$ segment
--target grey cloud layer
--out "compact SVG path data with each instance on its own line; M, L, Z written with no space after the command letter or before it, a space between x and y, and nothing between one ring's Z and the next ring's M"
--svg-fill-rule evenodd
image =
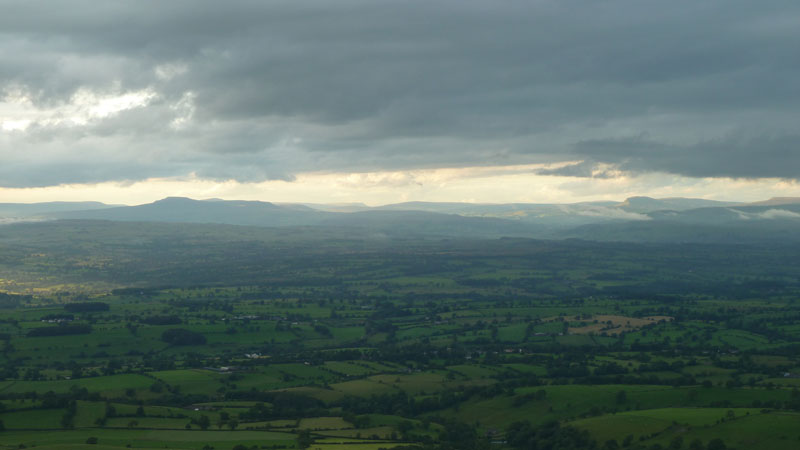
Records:
M0 131L0 154L7 163L0 168L0 186L29 186L181 175L194 172L203 177L248 180L290 177L305 170L363 170L585 160L582 165L550 173L575 176L610 176L591 167L602 162L635 172L662 171L692 176L772 177L797 178L800 171L800 136L794 131L800 114L800 26L800 4L795 1L524 1L413 1L172 2L0 2L0 83L5 91L22 88L40 109L68 103L81 88L102 94L149 90L156 95L147 106L96 120L80 128L36 123L24 132ZM182 113L187 117L180 127L170 126ZM190 103L192 114L180 109Z

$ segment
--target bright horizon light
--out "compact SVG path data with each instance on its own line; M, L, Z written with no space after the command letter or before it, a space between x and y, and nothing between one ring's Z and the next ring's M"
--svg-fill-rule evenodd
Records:
M0 188L1 202L30 203L52 201L99 201L104 203L132 205L147 203L167 197L188 197L197 199L254 200L281 203L362 203L372 206L411 201L484 203L571 203L591 201L621 201L634 196L647 196L656 198L685 197L744 202L763 200L773 197L800 197L800 186L797 182L777 179L740 180L715 178L690 178L664 174L641 176L620 175L613 178L580 178L534 174L545 165L504 166L343 173L316 172L300 174L292 181L276 180L253 183L208 180L196 177L151 179L132 182L108 182L93 184L76 184L30 188Z

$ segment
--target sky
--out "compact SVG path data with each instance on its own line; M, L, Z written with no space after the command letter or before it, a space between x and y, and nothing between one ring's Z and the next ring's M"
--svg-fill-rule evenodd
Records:
M307 1L0 1L0 202L91 200L133 205L171 196L299 202L383 204L410 200L488 202L567 202L619 199L634 195L697 197L745 201L800 194L800 1L709 0L395 1L369 0Z

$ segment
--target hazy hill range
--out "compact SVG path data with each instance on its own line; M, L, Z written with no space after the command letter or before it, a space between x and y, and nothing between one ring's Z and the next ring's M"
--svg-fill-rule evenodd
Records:
M108 220L115 221L204 223L275 227L338 227L366 229L372 232L414 234L502 236L530 236L540 230L537 226L523 225L515 222L498 219L483 219L452 214L418 211L386 211L375 209L357 212L332 212L316 210L299 204L279 205L267 202L247 201L195 200L185 198L170 197L150 204L94 210L53 213L49 216L54 219Z
M631 197L622 202L608 201L586 202L567 204L542 204L526 203L492 204L447 203L411 202L393 204L377 207L377 209L392 210L422 210L436 212L448 212L465 215L474 214L490 215L495 214L508 214L518 217L534 216L538 213L556 212L579 214L583 212L607 212L610 217L616 215L611 211L619 211L643 213L661 210L673 210L680 211L702 207L731 206L737 203L701 199L681 198L674 198L656 199L648 197Z
M169 197L152 203L134 206L116 206L93 202L77 203L0 204L0 219L9 222L22 219L51 220L67 219L148 222L200 223L274 227L311 227L350 228L359 233L381 233L389 235L433 235L445 237L475 236L486 237L516 236L549 239L577 238L591 240L676 242L719 242L800 240L800 198L778 198L752 203L721 202L701 199L632 197L622 202L589 202L569 204L490 204L411 202L372 207L361 204L326 205L312 204L280 204L256 201L198 200L176 197Z
M30 204L18 203L0 203L0 223L7 223L25 219L38 218L46 218L55 213L71 211L87 211L101 209L111 208L115 206L97 202L43 202Z
M753 206L768 206L783 205L800 204L800 197L774 197L766 201L754 202L747 204Z
M483 217L492 217L532 222L556 227L575 226L607 221L648 220L647 213L662 210L684 211L693 208L727 206L736 204L700 199L676 198L656 199L645 197L633 197L622 202L606 201L565 204L535 204L527 203L493 204L442 203L411 202L387 205L375 208L385 210L415 210Z
M629 221L621 223L590 224L565 231L561 236L595 240L669 242L715 242L732 243L752 241L800 241L800 202L794 202L789 199L772 199L767 201L731 206L706 207L682 210L657 210L646 213L650 220L640 221Z
M93 219L119 221L162 222L211 223L220 223L236 225L279 226L312 225L319 221L324 213L308 208L301 209L295 206L280 206L269 202L249 201L199 200L179 197L169 197L152 203L134 206L129 206L87 211L70 211L52 214L52 218L67 219Z
M717 201L712 200L688 198L666 198L658 199L641 196L631 197L620 203L614 206L629 212L646 213L656 211L665 210L682 211L692 209L707 207L720 207L737 205L741 203Z

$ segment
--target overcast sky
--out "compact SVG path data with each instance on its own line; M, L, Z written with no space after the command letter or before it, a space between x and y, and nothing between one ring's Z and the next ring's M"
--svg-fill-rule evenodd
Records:
M640 194L752 199L775 195L800 195L800 2L793 0L722 0L384 1L374 0L298 1L0 1L0 202L87 199L134 203L171 195L208 196L285 201L364 201L375 203L408 200L503 201L574 201Z

